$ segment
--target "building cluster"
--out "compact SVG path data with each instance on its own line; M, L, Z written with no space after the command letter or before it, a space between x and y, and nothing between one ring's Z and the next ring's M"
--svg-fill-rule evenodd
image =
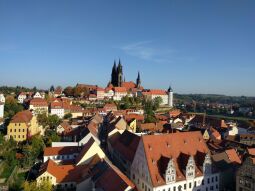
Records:
M255 133L252 129L239 127L237 123L218 118L203 115L186 113L174 108L173 101L173 92L171 87L167 90L143 89L139 72L136 82L125 82L123 75L123 67L119 61L118 67L114 62L111 79L106 89L91 85L79 84L77 86L85 86L89 91L88 101L92 102L105 100L102 107L85 109L73 103L78 100L65 96L61 89L51 91L51 97L46 99L46 95L42 92L27 93L20 93L17 99L21 103L25 105L27 109L16 114L11 120L7 130L7 138L11 137L18 142L24 141L37 134L44 135L44 129L39 125L36 115L43 113L50 115L55 115L63 119L61 124L56 127L56 132L61 138L61 142L52 142L51 147L46 147L43 152L42 163L36 175L36 184L43 184L45 180L50 182L56 190L134 191L215 191L226 190L251 191L255 189ZM142 107L136 107L120 110L114 102L109 102L109 99L120 100L125 96L140 96L144 99L152 100L161 96L164 110L154 113L156 122L146 123L146 113ZM71 119L63 118L67 114L71 114ZM3 98L0 93L0 103L4 103Z

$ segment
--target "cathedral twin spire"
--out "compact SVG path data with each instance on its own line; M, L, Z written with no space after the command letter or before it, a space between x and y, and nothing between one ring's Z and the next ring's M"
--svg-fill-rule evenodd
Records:
M114 59L114 64L112 69L111 80L111 84L115 87L121 87L123 82L123 67L119 58L119 62L117 67L117 65L115 60ZM140 72L138 72L138 76L136 81L136 85L138 89L139 88L141 87L141 83Z
M114 64L112 70L111 79L111 83L114 87L118 86L120 87L123 82L123 71L120 59L117 67L116 65L116 61L114 61Z

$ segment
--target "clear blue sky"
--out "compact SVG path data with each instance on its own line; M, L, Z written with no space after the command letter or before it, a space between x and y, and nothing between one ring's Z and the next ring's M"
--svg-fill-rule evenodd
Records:
M32 87L48 88L51 84L64 86L82 83L97 84L104 87L110 79L111 68L114 60L120 58L123 64L126 80L135 80L138 69L141 73L142 85L148 88L166 88L171 84L176 93L214 93L218 94L255 96L255 0L196 0L192 1L186 0L146 0L142 1L132 0L92 0L88 1L82 0L0 0L0 85L22 85Z

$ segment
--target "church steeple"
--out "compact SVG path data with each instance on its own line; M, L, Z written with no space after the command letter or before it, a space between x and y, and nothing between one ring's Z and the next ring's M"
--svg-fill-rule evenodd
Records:
M120 87L123 81L123 67L122 67L120 59L119 60L119 61L117 69L117 86L119 86Z
M111 78L111 82L113 86L116 86L117 82L117 71L116 62L114 59L114 64L112 70Z
M140 73L139 71L138 74L136 81L136 87L139 88L140 88L141 84Z

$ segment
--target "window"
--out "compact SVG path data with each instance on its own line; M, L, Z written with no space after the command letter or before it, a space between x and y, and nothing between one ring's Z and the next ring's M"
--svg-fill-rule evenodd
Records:
M14 129L14 132L16 132L16 129Z
M208 177L207 182L209 185L210 183L210 179Z
M10 132L12 132L12 129L10 129Z
M19 133L21 130L22 129L18 129Z
M192 183L189 183L189 188L193 187L192 186Z
M195 180L194 185L195 188L197 184Z
M204 180L202 180L202 185L204 185Z
M218 176L216 176L215 179L216 183L218 180Z
M25 129L23 129L23 132L25 132Z
M174 185L173 190L174 191L176 191L176 187Z
M184 185L184 189L186 190L186 182Z
M214 190L214 186L212 186L211 185L210 190Z
M212 177L212 182L214 182L214 177Z

